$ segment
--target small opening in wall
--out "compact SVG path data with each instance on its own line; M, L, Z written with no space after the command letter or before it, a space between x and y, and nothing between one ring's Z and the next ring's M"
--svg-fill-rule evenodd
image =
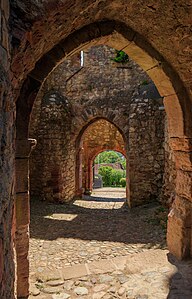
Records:
M84 65L84 51L81 51L80 54L80 62L82 68Z

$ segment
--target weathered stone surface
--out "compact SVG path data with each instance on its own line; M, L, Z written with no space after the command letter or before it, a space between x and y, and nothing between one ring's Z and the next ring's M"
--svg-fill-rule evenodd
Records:
M28 192L29 188L29 167L28 162L29 162L27 158L25 159L16 159L16 163L15 161L16 167L16 187L15 185L16 191L17 193L26 192Z
M107 287L107 285L102 283L103 284L99 284L94 287L93 290L95 293L100 292L106 289Z
M16 251L17 271L17 293L18 297L22 297L24 295L26 298L29 294L29 283L28 279L29 271L29 261L28 257L29 249L29 224L24 224L26 225L17 225L16 228L15 241Z
M137 64L130 60L128 64L120 67L111 60L115 55L115 50L108 47L99 46L88 49L84 53L84 68L80 69L80 55L76 54L58 67L46 80L37 98L31 118L30 136L37 139L37 148L32 152L31 167L31 194L45 199L63 202L73 199L79 189L92 189L92 175L89 171L94 158L99 152L109 149L120 151L128 158L129 169L127 175L130 187L131 204L135 205L150 201L159 197L161 191L164 162L164 152L163 148L164 134L164 111L159 109L163 104L155 87L146 73L141 70ZM81 174L82 182L77 182ZM81 164L86 168L83 172Z
M78 287L74 289L74 292L78 295L82 295L83 296L88 294L88 289L84 287Z
M15 203L16 209L16 216L17 214L16 223L17 227L25 225L28 225L30 220L30 216L29 199L29 193L19 193L17 194L16 195L16 205Z
M191 204L187 199L177 196L174 201L168 217L167 239L167 242L171 252L178 258L180 259L185 258L190 255L191 245L190 241L191 227L191 216L192 208ZM176 226L177 230L175 231Z
M64 281L62 280L51 280L45 283L48 285L51 286L59 286L64 284Z
M92 295L92 298L95 299L99 299L103 298L106 293L107 292L98 292L100 293L96 293Z
M125 293L126 289L124 287L120 287L122 288L119 288L118 293L119 296L121 296Z
M63 290L61 289L63 288L54 286L48 287L48 286L44 288L43 291L44 293L49 294L59 293Z
M77 278L82 276L87 275L87 267L86 269L85 265L77 265L79 266L68 267L67 269L67 267L63 269L62 273L63 275L63 277L66 281L66 279Z
M35 286L31 285L33 286L30 286L30 288L29 293L34 296L38 296L40 294L40 290Z
M15 111L13 100L18 97L19 90L24 80L30 72L42 81L53 66L59 62L65 54L85 43L95 42L94 39L104 36L99 42L115 44L118 49L126 47L126 51L147 70L155 66L161 65L169 77L174 88L178 91L176 99L181 104L181 108L175 110L178 115L177 119L171 112L169 116L180 122L175 128L184 128L179 131L179 137L192 137L191 122L191 33L190 29L191 21L191 7L188 2L180 0L175 1L167 0L165 5L164 1L149 5L140 0L133 2L109 0L95 2L91 1L73 1L68 2L59 0L55 6L51 0L41 1L14 1L1 0L0 5L0 60L1 64L0 75L0 134L1 154L0 158L1 174L0 187L1 193L0 230L3 243L3 258L4 263L0 293L0 298L13 298L13 283L14 279L12 234L14 230L12 226L14 183L14 139L15 133L14 129ZM28 124L30 109L23 109L31 105L28 97L24 97L19 110L19 119L25 120L25 136L28 129ZM10 78L15 89L13 95L10 91ZM43 62L49 61L49 66L38 63L41 57ZM69 38L63 42L73 31L75 38ZM90 24L92 24L77 33L76 30ZM106 18L113 21L97 23L101 20L106 20ZM9 4L11 4L11 17L9 20ZM108 34L112 34L115 30L115 37L109 38ZM9 49L9 40L12 40L12 50ZM156 82L158 87L158 76L155 76ZM124 36L119 38L118 32ZM47 58L43 56L49 51ZM132 43L133 39L138 47ZM11 60L12 64L11 69L9 65ZM159 87L163 86L160 81ZM174 127L172 131L175 135ZM173 231L177 231L177 226ZM181 113L183 111L183 120Z

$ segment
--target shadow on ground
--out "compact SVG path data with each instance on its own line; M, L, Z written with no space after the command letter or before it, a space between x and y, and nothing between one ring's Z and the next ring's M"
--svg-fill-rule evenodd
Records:
M126 202L126 198L110 198L104 197L88 196L84 195L83 198L85 201L89 201L102 202L122 202L122 203Z
M47 240L54 240L58 238L70 238L86 240L121 242L126 244L135 244L139 243L144 244L150 248L154 245L158 246L161 248L165 246L165 230L163 230L161 225L158 225L154 222L155 212L158 206L154 204L132 209L131 211L120 204L123 207L114 209L98 208L98 205L94 206L94 203L89 202L89 207L80 206L75 203L68 205L60 205L52 204L35 200L32 200L31 205L31 216L30 233L32 238Z
M192 297L192 260L184 261L178 261L174 256L169 253L167 257L168 257L168 261L172 264L177 268L177 270L174 275L170 278L169 293L167 297L167 299L191 299Z

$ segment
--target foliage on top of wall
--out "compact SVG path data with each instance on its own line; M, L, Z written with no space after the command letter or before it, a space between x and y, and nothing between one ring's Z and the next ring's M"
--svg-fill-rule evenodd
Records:
M116 56L117 57L113 58L113 62L114 61L118 63L125 63L129 62L129 57L124 51L120 50L116 50Z

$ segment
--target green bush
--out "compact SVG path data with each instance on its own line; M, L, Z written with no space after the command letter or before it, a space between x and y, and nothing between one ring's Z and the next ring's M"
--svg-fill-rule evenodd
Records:
M111 173L113 169L112 167L108 166L101 166L99 169L99 173L102 177L104 187L105 186L111 186Z
M125 177L125 171L113 169L112 167L108 166L101 166L99 169L99 174L102 176L103 184L105 187L114 186L121 186L121 182L120 184L121 179ZM126 179L125 180L126 182Z
M123 187L127 186L126 185L126 178L121 178L120 181L120 185Z
M123 171L119 170L113 169L111 173L111 180L112 186L120 186L120 181L123 176Z

